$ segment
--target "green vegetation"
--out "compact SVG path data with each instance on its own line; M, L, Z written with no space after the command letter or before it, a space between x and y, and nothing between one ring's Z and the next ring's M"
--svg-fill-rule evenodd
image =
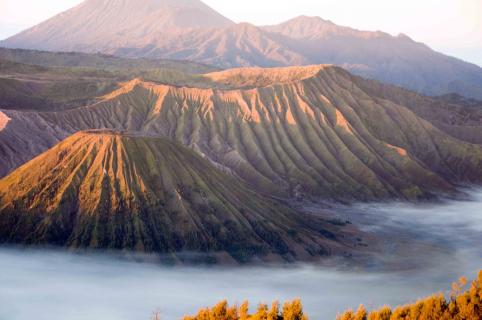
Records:
M70 109L97 102L100 97L116 89L119 82L123 82L138 78L143 80L180 86L188 86L209 87L212 83L200 74L215 70L211 66L182 61L137 59L126 59L108 55L75 53L60 53L0 48L0 94L1 108L8 109L49 111Z
M154 82L188 86L201 85L208 86L210 82L200 75L217 69L207 65L186 61L164 60L134 59L121 58L115 56L99 54L90 54L71 52L50 52L0 48L0 76L11 73L29 75L42 75L52 81L61 80L66 77L81 80L87 78L98 81L107 79L114 82L127 81L136 78Z
M249 315L249 305L247 301L240 305L229 306L227 301L222 301L212 308L203 308L198 311L197 315L184 317L184 320L308 320L308 316L304 314L302 305L300 300L298 299L293 301L284 303L281 310L278 302L273 302L270 308L265 304L259 304L255 313Z
M28 80L20 77L13 77L3 78L0 74L0 99L2 102L2 108L7 109L48 111L69 109L91 103L96 102L98 97L112 91L117 87L117 82L110 79L62 78L42 81L42 77L36 77L30 74Z
M188 61L184 61L160 59L145 59L141 58L135 59L123 58L111 55L101 54L92 54L73 52L53 52L32 50L16 49L0 48L0 59L25 64L36 65L46 67L71 67L88 68L106 70L140 70L163 69L169 69L178 70L185 73L200 74L217 70L217 68L207 65Z
M480 270L477 279L473 281L464 292L464 288L468 285L466 278L461 278L458 283L453 283L451 295L448 300L443 294L436 294L426 298L419 300L415 303L397 307L393 309L387 306L382 307L381 309L368 312L362 304L357 311L349 310L338 316L336 320L478 320L482 319L482 270Z

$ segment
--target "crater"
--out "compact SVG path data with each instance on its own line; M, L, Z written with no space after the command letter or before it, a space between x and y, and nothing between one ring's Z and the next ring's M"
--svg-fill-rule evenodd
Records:
M256 67L242 68L238 68L205 74L204 77L218 84L232 88L245 88L264 87L272 85L291 83L303 80L317 76L322 71L327 68L331 67L331 65L311 65L309 66L283 67L269 68L260 68Z

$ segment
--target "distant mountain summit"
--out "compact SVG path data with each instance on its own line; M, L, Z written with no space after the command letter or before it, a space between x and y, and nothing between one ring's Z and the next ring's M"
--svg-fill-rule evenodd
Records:
M415 41L406 35L402 34L395 36L379 31L364 31L337 25L332 22L316 17L301 16L278 25L263 27L264 30L280 36L285 48L302 54L309 63L329 63L339 65L353 73L361 76L404 87L422 93L430 95L439 95L450 92L454 92L470 97L482 99L482 69L475 65L442 54L434 51L424 44Z
M276 33L282 34L291 38L298 39L315 39L324 38L329 36L352 33L353 29L346 27L341 27L330 21L314 16L308 16L302 15L277 25L263 27L265 30ZM366 33L370 34L372 33L368 32Z
M51 50L62 50L101 51L111 47L128 47L138 40L147 45L150 41L151 35L159 32L173 34L191 29L228 27L234 23L216 12L199 0L86 0L79 5L9 39L5 44L10 47L25 48L33 48Z
M358 75L396 85L429 95L456 93L472 98L482 99L482 69L475 65L439 53L405 35L392 36L383 32L362 31L338 25L318 17L301 16L275 26L259 27L245 23L237 24L224 17L198 0L87 0L78 6L4 41L0 45L12 48L37 49L56 51L72 51L99 52L131 57L166 58L202 62L225 68L254 66L267 67L318 64L336 64Z

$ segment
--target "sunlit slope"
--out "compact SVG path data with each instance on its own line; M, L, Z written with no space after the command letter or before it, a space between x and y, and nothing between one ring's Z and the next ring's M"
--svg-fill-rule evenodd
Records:
M3 145L19 154L35 131L36 147L43 144L47 148L51 139L60 139L78 130L97 128L112 128L137 131L171 138L197 151L216 163L230 170L260 189L288 192L292 195L313 194L335 199L373 199L391 197L413 198L430 196L434 192L452 192L454 183L477 183L482 179L482 146L463 142L442 131L406 107L395 102L370 95L358 85L346 71L332 66L298 67L266 69L237 69L205 75L207 79L215 83L214 88L206 89L162 85L135 80L123 84L121 88L103 97L102 101L96 104L62 112L32 113L3 111L11 119L0 135ZM14 131L14 127L27 124L30 129L29 133ZM15 162L13 151L6 150L1 156Z
M277 202L250 190L242 182L218 169L188 148L161 138L144 137L107 131L77 133L21 167L0 181L0 241L33 244L52 244L77 248L81 247L113 249L126 249L149 252L170 253L182 251L211 252L227 252L240 261L256 256L278 255L288 259L300 259L329 253L336 245L333 234L323 229L321 222L308 218Z

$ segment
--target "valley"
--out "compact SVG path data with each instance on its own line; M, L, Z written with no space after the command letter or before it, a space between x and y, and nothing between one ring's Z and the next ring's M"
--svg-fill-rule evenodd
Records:
M0 317L14 313L17 320L26 320L35 315L39 320L52 320L96 318L119 320L147 319L158 309L162 318L179 319L187 314L193 314L201 307L212 306L223 298L235 304L250 299L252 311L256 302L270 303L274 300L286 301L301 297L305 311L311 319L334 320L337 314L349 308L355 308L362 302L368 309L377 309L386 304L393 306L408 303L433 293L450 291L450 283L463 275L473 279L480 268L482 257L477 245L482 240L480 231L482 227L479 213L482 207L482 194L479 190L470 193L470 201L452 201L424 206L404 203L373 203L360 210L358 206L344 207L340 218L365 220L360 225L362 229L385 239L387 254L378 256L387 265L371 263L358 268L349 263L343 264L337 259L322 266L310 264L231 266L170 266L160 267L152 257L108 255L83 252L71 253L54 250L30 250L23 248L0 248L0 282L0 299L5 302L0 312ZM401 230L413 232L397 240L392 236ZM420 246L413 246L412 238L416 233ZM24 308L23 301L29 300L31 308ZM67 291L58 291L59 286L68 286Z

